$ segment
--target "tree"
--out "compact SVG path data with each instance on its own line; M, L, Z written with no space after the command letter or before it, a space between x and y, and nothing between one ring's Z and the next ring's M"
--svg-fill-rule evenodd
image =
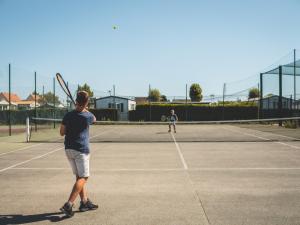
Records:
M193 83L190 87L189 95L191 99L192 102L199 102L201 101L203 97L202 94L202 90L199 84L195 83Z
M54 101L54 94L51 92L46 92L48 93L44 94L43 102L48 103L54 104L52 103L54 103L53 99ZM55 96L55 104L60 104L61 102L59 101L59 97L57 96Z
M149 94L148 99L152 102L156 102L160 101L160 99L161 95L159 90L157 89L151 89Z
M93 97L94 95L94 94L89 85L85 83L83 86L80 86L79 84L77 91L86 91L89 95L89 97Z
M167 102L168 101L166 96L165 95L161 95L160 100L160 101L165 102Z
M259 89L257 88L252 88L249 90L248 99L258 98L259 96Z

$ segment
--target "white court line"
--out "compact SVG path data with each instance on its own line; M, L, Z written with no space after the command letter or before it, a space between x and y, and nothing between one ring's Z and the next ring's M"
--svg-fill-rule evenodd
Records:
M27 163L33 160L38 159L53 153L57 151L61 150L65 147L61 147L59 148L58 148L54 150L41 155L35 157L28 160L26 160L24 161L13 165L0 170L0 172L2 172L16 167L17 166Z
M37 146L42 145L47 143L37 143L39 144L29 145L31 146L22 147L22 148L7 152L3 153L0 154L0 156L12 153L23 150L28 149L32 147L33 147ZM63 139L63 137L59 137L61 138L56 138L48 141L50 141L50 142L57 139L58 140Z
M296 138L283 135L269 132L268 131L254 130L250 128L247 128L243 127L240 129L251 130L257 132L263 133L271 135L278 136L286 138L293 140L295 140L299 141L300 139Z
M109 172L131 172L129 171L135 172L146 171L144 172L159 171L180 171L185 171L185 169L181 168L148 168L150 169L144 168L127 168L129 169L123 168L119 168L121 169L92 169L91 171ZM70 170L70 168L46 168L40 167L42 168L34 167L17 167L15 168L11 168L14 170Z
M11 151L3 153L0 154L0 156L12 153L23 150L33 147L38 146L44 143L40 143L38 144L32 145L24 147Z
M14 168L17 166L27 163L33 160L38 159L53 153L62 149L64 149L64 147L60 147L60 148L54 150L46 153L39 156L37 156L28 160L26 160L24 161L13 165L0 170L0 173L7 170ZM90 138L91 139L100 135L106 132L107 132L109 131L105 131L100 133L96 135L95 135ZM40 143L43 144L45 143Z
M126 168L114 169L94 169L90 170L96 172L96 171L101 172L149 172L156 171L160 172L177 171L232 171L236 170L236 171L257 170L300 170L299 166L294 168L292 167L265 167L267 168L259 167L251 167L247 168L247 167L226 168L224 168L224 167L222 168L191 168L187 169L181 168L148 168L150 169L144 168L132 168L124 169ZM53 167L44 168L42 167L15 167L10 169L15 170L70 170L70 168L66 168L58 167L57 168Z
M102 135L104 133L111 132L115 130L113 127L112 129L103 131L103 132L97 134L92 136L91 138L90 136L90 139L94 139L92 138Z
M241 134L250 136L258 138L264 140L271 141L271 143L274 143L287 146L291 148L298 149L300 149L300 147L293 145L289 144L279 141L275 141L275 142L268 138L261 137L256 135L243 132L236 130L231 129L223 127L223 129L230 130L228 131L239 133ZM243 129L242 127L241 129ZM246 129L248 129L247 127ZM250 128L249 130L251 130Z
M270 141L272 140L267 138L261 137L256 135L243 132L227 128L228 127L222 127L222 128L227 130L233 132L245 135L245 136L249 136L264 140Z
M45 144L47 143L37 143L39 144L35 144L33 145L27 146L14 150L3 153L0 153L0 156L16 152L23 150L28 149L32 147L34 147ZM92 139L94 137L101 135L103 132L102 132L99 134L95 135L90 138ZM64 139L60 137L61 138L57 138L59 139L57 140Z
M290 147L296 149L300 149L300 147L293 145L282 142L274 142L276 143Z
M171 135L172 137L177 150L182 163L183 165L183 167L186 171L188 168L187 164L184 158L181 150L172 132L171 131Z
M249 168L245 167L244 168L242 167L238 168L239 167L235 168L190 168L189 171L230 171L235 170L239 171L248 170L300 170L300 168L298 167L292 168L294 167L281 167L283 168L277 167L264 167L253 167Z
M211 224L205 209L204 206L204 205L195 187L195 186L192 181L188 172L188 167L184 158L181 150L172 132L171 131L171 135L173 139L175 145L181 160L182 164L183 164L183 168L182 170L186 173L188 180L190 183L194 196L202 210L203 214L203 216L205 219L205 224L209 225Z
M9 168L12 170L70 170L70 168L66 168L58 167L57 168L53 167L15 167L13 168Z

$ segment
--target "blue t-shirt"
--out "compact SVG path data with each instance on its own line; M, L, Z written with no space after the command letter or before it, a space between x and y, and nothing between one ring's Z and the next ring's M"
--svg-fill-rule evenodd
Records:
M170 116L170 121L172 122L176 122L178 119L177 115L175 114L174 114Z
M64 117L62 123L66 127L66 131L64 145L65 143L65 149L73 149L79 151L83 153L89 153L89 125L93 124L94 119L94 115L92 113L88 112L79 112L75 110L74 111L68 112Z

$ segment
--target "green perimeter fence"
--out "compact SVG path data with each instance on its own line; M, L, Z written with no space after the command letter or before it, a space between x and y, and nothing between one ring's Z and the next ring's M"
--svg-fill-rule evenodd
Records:
M43 118L56 118L61 119L69 111L66 109L37 109L35 112L35 108L31 110L13 110L9 111L9 110L0 111L0 136L6 136L19 133L25 132L26 125L26 118L38 117ZM96 116L97 120L109 120L113 121L118 120L118 115L117 110L113 109L91 109L90 111ZM56 124L54 122L53 126L54 128Z
M166 119L170 114L170 110L173 109L178 117L180 121L204 121L227 120L252 119L256 119L259 118L259 109L257 104L253 104L247 105L242 105L236 106L232 105L218 106L212 106L190 105L163 104L153 105L147 104L141 105L137 105L135 111L130 111L129 116L129 121L162 121Z

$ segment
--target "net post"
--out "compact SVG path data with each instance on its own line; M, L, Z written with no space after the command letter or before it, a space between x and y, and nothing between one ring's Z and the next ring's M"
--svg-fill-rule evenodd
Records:
M282 116L282 66L279 66L279 93L278 106L278 110L279 118L283 117ZM279 126L282 126L282 121L279 121Z
M263 117L263 73L260 73L260 77L259 90L259 119Z
M9 108L8 115L9 135L10 136L12 135L11 126L11 64L9 64L9 75L8 73L9 77Z
M29 142L30 140L30 120L28 116L26 119L26 142Z

